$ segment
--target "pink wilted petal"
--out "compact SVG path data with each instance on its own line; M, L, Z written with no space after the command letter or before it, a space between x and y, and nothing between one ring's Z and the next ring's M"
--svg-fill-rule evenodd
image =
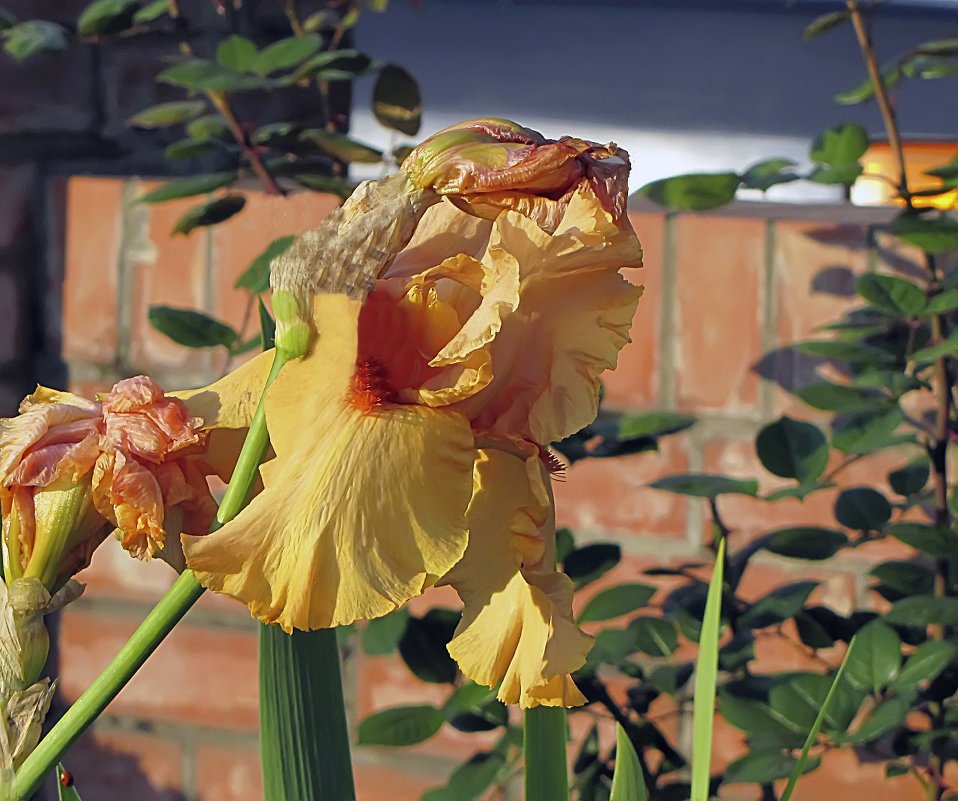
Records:
M93 482L94 502L98 511L118 527L122 546L137 558L150 558L163 547L165 536L163 527L164 513L163 497L157 480L147 468L131 458L127 458L122 452L103 453L95 466Z

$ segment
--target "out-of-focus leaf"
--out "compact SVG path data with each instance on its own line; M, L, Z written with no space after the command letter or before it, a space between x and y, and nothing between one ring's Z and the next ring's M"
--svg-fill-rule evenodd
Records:
M893 697L880 703L854 732L846 737L845 741L852 744L858 744L868 742L879 738L903 725L909 710L909 706L906 700L900 697Z
M164 149L164 156L171 161L178 161L202 157L214 151L216 147L211 141L205 140L197 140L186 138L175 141Z
M741 182L741 177L735 172L710 174L687 174L654 181L643 186L636 193L664 207L679 210L699 211L717 208L732 201Z
M255 44L247 38L234 34L222 41L218 46L216 55L217 61L220 65L228 69L239 72L250 71L257 57L258 50Z
M185 88L192 92L209 91L238 91L267 88L270 84L261 77L241 74L206 59L190 59L162 70L156 77L155 81Z
M756 751L739 758L727 766L724 776L724 784L745 783L768 784L777 780L786 778L791 774L798 762L797 758L781 752L770 752ZM814 770L821 762L817 757L809 761L805 767L805 773Z
M946 558L958 556L958 536L954 530L916 522L897 522L887 527L886 533L913 548L929 555L940 558Z
M23 61L35 55L62 51L67 48L68 42L65 29L56 23L40 20L32 20L12 25L3 32L3 46L5 51L18 61Z
M891 687L906 691L922 682L933 680L958 656L958 644L953 642L930 640L920 644L908 658L897 676L892 683Z
M300 140L310 143L331 156L352 163L378 163L382 161L383 155L381 151L360 142L345 135L314 129L307 129L300 134Z
M320 36L316 34L306 34L298 37L290 37L273 43L260 51L250 64L249 69L262 76L270 75L271 73L297 66L318 51L323 43Z
M763 628L781 623L793 617L800 612L811 593L819 583L814 581L803 581L778 587L768 594L751 605L749 609L739 617L739 625L750 628Z
M800 177L791 168L796 166L796 162L783 158L773 158L761 161L747 168L741 177L743 188L765 191L776 185L788 183L796 180Z
M904 420L900 409L897 405L885 411L872 411L857 413L833 421L832 447L845 453L858 454L868 454L887 447L895 441L894 432Z
M96 36L117 33L130 27L134 20L134 15L138 8L137 0L97 0L86 7L77 20L77 31L80 36Z
M811 560L822 560L830 558L849 543L845 533L831 529L807 526L778 529L762 538L762 547L772 553L786 557Z
M939 597L930 594L911 596L895 602L890 610L885 614L884 619L892 624L917 628L923 628L930 625L944 625L949 626L958 624L958 598L949 596Z
M839 26L850 19L850 12L846 10L840 10L826 13L818 17L810 23L805 29L803 33L803 40L807 42L813 39L823 33Z
M673 412L653 412L645 414L629 415L622 415L618 420L618 439L623 440L645 437L659 437L673 434L687 429L695 424L695 418L689 415Z
M796 394L803 402L814 408L827 411L846 412L872 408L882 403L884 399L880 393L870 389L824 381L808 385L798 390Z
M668 657L678 648L678 637L675 625L671 620L659 617L640 616L631 621L628 628L634 638L635 645L639 651L653 657Z
M190 122L187 127L187 132L190 137L197 140L205 140L220 136L229 131L228 126L225 120L219 114L211 114L196 119Z
M196 228L210 226L223 222L241 211L246 201L242 195L226 195L193 208L182 215L174 226L173 233L187 235Z
M362 643L364 652L371 656L382 656L392 654L397 650L400 640L404 634L409 617L407 609L402 608L384 616L370 620L364 629Z
M888 477L889 485L896 494L905 497L913 495L921 491L927 483L930 473L928 460L924 458L906 465L896 470L889 472Z
M238 289L245 289L255 294L259 294L269 289L270 266L273 260L286 251L293 243L297 237L290 235L275 239L253 260L248 268L239 276L234 286Z
M764 467L777 476L794 479L804 484L810 483L819 477L826 467L828 459L828 443L823 433L814 425L784 416L778 420L762 428L756 438L756 452Z
M151 306L148 313L148 319L152 326L178 344L193 348L202 348L220 346L231 348L238 340L238 334L232 327L201 312L191 309L176 308L167 306Z
M871 304L894 315L911 318L917 316L926 304L925 292L910 281L894 276L875 273L868 273L858 279L856 285L858 292Z
M891 560L877 565L871 569L870 574L880 582L880 586L891 590L899 597L932 593L934 586L934 574L929 568L909 562Z
M431 609L421 619L411 615L399 643L400 655L407 666L421 681L432 683L452 683L455 679L457 672L456 664L449 655L446 649L447 644L451 640L460 616L448 609Z
M860 84L836 94L834 98L835 102L841 105L856 105L872 99L875 95L875 87L870 78L866 78ZM890 88L896 85L903 78L903 73L897 63L881 70L881 79L884 86Z
M621 548L618 544L608 543L593 543L574 550L566 557L563 563L563 570L575 583L577 587L582 587L602 576L618 564L621 559Z
M422 100L418 84L414 77L405 69L396 65L390 64L383 67L378 76L373 89L372 103L374 115L379 123L389 129L398 131L408 136L417 136L421 126Z
M204 101L194 100L192 101L177 101L159 104L144 110L129 118L126 123L128 126L143 128L159 128L185 122L201 115L207 108Z
M665 477L654 482L649 486L653 488L669 492L696 497L711 498L724 494L739 494L755 497L758 493L758 482L754 480L737 479L719 475L690 473Z
M958 221L950 218L905 212L894 219L889 229L895 236L926 251L935 253L958 250Z
M626 583L612 587L597 594L589 600L579 617L579 622L592 622L608 620L631 612L646 605L656 592L656 587L637 583Z
M881 530L890 519L892 510L890 505L885 496L878 491L870 487L858 487L845 490L837 497L834 509L835 516L839 523L848 528L861 531Z
M154 190L146 193L137 199L140 202L152 204L209 193L229 185L235 180L236 176L232 171L173 179Z
M474 754L464 763L455 769L446 785L427 791L419 801L478 801L496 779L506 766L505 757L500 753L493 751Z
M358 741L360 745L410 746L424 741L437 734L445 719L440 710L430 705L423 704L388 708L368 716L359 724Z
M381 64L372 60L369 56L355 50L348 49L344 50L320 52L305 61L284 80L293 84L297 83L305 78L314 77L321 80L350 80L362 77L381 68Z
M294 179L303 186L314 191L336 195L344 200L350 196L355 189L356 184L348 180L327 176L323 176L301 175L294 175Z
M261 297L257 301L261 335L261 349L265 351L275 346L275 334L276 326L275 321L267 309Z
M161 17L169 14L169 4L168 0L155 0L148 3L137 11L134 15L133 20L135 24L144 24L155 20Z

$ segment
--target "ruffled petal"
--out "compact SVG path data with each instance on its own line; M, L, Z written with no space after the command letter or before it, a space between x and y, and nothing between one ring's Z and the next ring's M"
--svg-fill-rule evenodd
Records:
M589 190L578 192L555 234L549 235L521 214L507 213L497 219L483 263L514 259L520 267L520 296L517 310L508 317L490 346L493 363L493 382L458 408L474 421L478 429L521 436L540 443L551 443L574 433L593 420L597 410L599 374L615 367L619 350L630 341L629 330L642 289L629 283L618 272L621 267L641 267L641 250L626 218L614 223L611 214L603 210Z
M525 708L539 705L574 706L585 702L569 675L583 665L593 640L576 626L572 613L573 586L569 578L550 569L554 551L554 523L551 500L537 455L525 460L505 451L483 450L476 464L474 495L468 511L469 545L462 561L441 581L453 585L464 602L463 616L448 649L468 678L491 687L500 684L499 699L507 703L518 703Z
M203 585L239 599L263 622L276 622L286 630L331 627L386 614L420 593L459 560L466 546L465 510L472 490L473 438L467 421L455 414L422 407L387 404L373 411L362 411L351 402L357 345L358 303L343 296L317 296L314 311L319 334L310 357L285 366L267 397L267 422L277 458L263 466L266 489L231 522L207 537L183 536L187 562Z
M120 451L112 451L101 455L95 466L93 476L93 501L98 512L117 527L117 535L123 548L137 558L146 559L152 558L163 548L165 541L164 516L164 501L159 484L151 471L134 460L128 458Z

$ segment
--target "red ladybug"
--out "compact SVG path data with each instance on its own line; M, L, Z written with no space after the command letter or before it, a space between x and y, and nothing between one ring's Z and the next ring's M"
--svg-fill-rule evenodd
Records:
M64 769L60 774L59 780L62 787L72 787L74 783L74 778L71 772Z

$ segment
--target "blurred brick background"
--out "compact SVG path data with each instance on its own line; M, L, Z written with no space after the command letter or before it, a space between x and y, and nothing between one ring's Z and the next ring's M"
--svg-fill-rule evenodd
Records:
M706 519L701 503L650 490L647 483L668 473L698 469L761 478L751 441L760 424L785 412L809 416L785 390L811 380L811 366L775 348L806 337L848 307L855 274L882 266L902 268L910 254L892 250L880 231L889 214L882 210L741 203L709 215L667 215L642 207L631 214L646 251L645 296L617 372L606 376L607 406L623 410L675 409L695 413L701 420L690 432L663 440L662 452L577 463L556 490L560 523L572 527L580 541L614 539L622 544L626 558L608 579L634 579L650 564L702 558ZM273 238L312 227L337 201L305 192L283 199L248 193L248 208L228 223L175 239L168 233L190 200L149 207L132 202L155 183L116 178L49 179L53 249L45 255L63 292L50 295L47 314L62 315L62 341L47 356L62 358L72 388L89 394L126 375L147 371L167 386L200 384L224 370L224 353L188 351L151 330L145 317L150 304L164 303L201 308L239 327L245 314L245 294L232 289L234 279ZM244 607L207 595L167 640L68 759L85 797L98 801L251 801L260 798L257 734L256 630ZM108 661L174 577L163 563L140 564L106 543L83 576L88 592L63 614L58 645L63 705L75 699ZM437 738L411 749L357 749L356 770L360 801L415 801L423 789L442 783L451 768L482 744L482 738L445 729ZM813 576L823 581L814 598L844 612L865 601L865 574L872 559L890 556L888 544L874 544L823 568L759 555L742 587L746 597L758 596L782 580ZM399 703L442 700L444 689L415 681L397 659L367 657L353 649L346 671L351 714L356 721L375 708ZM881 778L880 766L860 767L851 754L835 754L799 787L799 799L840 798L846 791L888 801L914 788ZM771 507L741 497L723 501L724 514L740 539L772 526L828 520L833 499L821 493L804 505L788 500ZM809 667L802 653L773 636L758 641L762 667L776 670ZM856 463L843 474L842 483L881 482L894 461ZM741 733L721 727L716 764L732 759L744 748ZM415 604L452 604L453 598L438 591ZM673 732L687 746L688 721L676 717ZM747 797L732 786L725 791L729 798Z

